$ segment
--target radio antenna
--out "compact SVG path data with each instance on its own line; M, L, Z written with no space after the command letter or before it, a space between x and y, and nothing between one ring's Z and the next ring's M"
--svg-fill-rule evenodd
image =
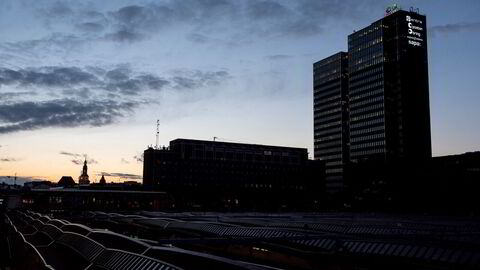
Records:
M159 124L160 126L159 121L157 118L157 122L156 135L156 144L155 148L158 149L159 149Z

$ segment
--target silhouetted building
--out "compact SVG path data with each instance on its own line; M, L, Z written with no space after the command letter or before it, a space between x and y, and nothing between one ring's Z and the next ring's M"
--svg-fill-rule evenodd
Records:
M62 176L60 180L59 180L57 184L58 186L67 187L71 187L75 186L76 183L75 182L71 176Z
M106 181L104 176L103 174L99 182L100 185L106 185Z
M55 185L51 182L46 180L43 181L35 181L25 182L23 186L26 188L33 189L38 189L49 188Z
M433 202L431 208L441 211L448 211L452 213L480 213L480 196L477 194L480 189L480 151L475 152L470 152L462 154L433 157L431 165L431 175L428 182L425 185L425 191L429 200Z
M313 64L314 83L314 159L325 161L326 174L325 178L326 190L330 192L335 192L340 190L344 185L344 169L345 165L348 160L348 120L347 95L348 87L348 54L344 52L340 52Z
M342 52L336 54L314 64L314 115L315 158L326 160L327 178L327 191L334 192L339 191L342 186L367 186L376 181L383 182L389 177L389 172L406 168L415 170L414 166L422 166L430 160L431 154L428 71L426 17L417 13L394 9L388 12L385 17L348 36L348 55Z
M79 185L86 185L90 184L88 173L87 160L85 160L84 163L81 176L79 178Z
M173 195L179 205L212 208L237 207L247 209L302 205L313 204L316 198L321 194L324 178L324 167L321 161L308 160L307 149L286 147L195 140L183 139L177 139L170 142L170 148L158 149L150 148L144 151L144 162L143 185L166 191Z
M91 211L95 210L102 211L120 211L145 210L149 211L156 210L164 210L172 208L172 202L169 196L165 192L134 190L106 189L91 189L69 188L61 189L34 189L21 195L22 199L23 207L40 211L44 211L48 209L50 211Z

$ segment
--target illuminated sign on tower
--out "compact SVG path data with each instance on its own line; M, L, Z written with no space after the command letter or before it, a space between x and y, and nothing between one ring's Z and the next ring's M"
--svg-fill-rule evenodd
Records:
M413 18L412 16L408 15L405 18L405 19L407 26L407 34L408 44L415 47L420 46L422 46L423 39L424 29L423 21L419 19Z

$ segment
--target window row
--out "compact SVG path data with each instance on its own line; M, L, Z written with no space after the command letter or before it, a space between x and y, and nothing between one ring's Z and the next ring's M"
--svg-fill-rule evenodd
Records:
M323 98L314 98L314 105L316 106L333 101L334 100L340 99L341 97L341 95L339 94L329 97L321 99Z
M317 125L321 124L325 124L334 121L341 121L341 114L336 114L338 115L334 115L326 117L318 118L314 120L314 126L317 127Z
M385 144L385 142L384 140L381 140L377 141L360 144L354 145L349 146L352 152L356 150L357 149L369 148L374 147L382 146L382 148Z
M385 153L385 149L383 148L376 148L374 149L366 150L355 152L353 152L350 154L352 158L357 157L369 155L376 154Z
M360 137L351 138L350 141L352 143L366 141L370 140L383 139L385 138L385 134L383 132L378 134L373 134Z
M382 31L383 26L381 22L376 22L367 27L366 27L363 29L353 33L354 34L349 35L348 40L349 42L354 41L369 35L373 33Z
M356 100L371 96L373 96L379 94L383 94L384 90L383 89L383 82L380 81L369 85L364 86L360 88L354 89L349 93L350 95L350 104L354 104Z
M355 66L350 69L350 72L354 72L359 71L363 69L369 68L369 67L380 64L384 62L384 57L379 57L369 61L365 62L359 65Z
M360 115L355 117L351 117L350 120L352 122L356 122L362 120L373 118L377 118L377 117L385 115L383 110L380 111L378 111L362 115Z
M351 101L350 106L352 112L354 107L356 112L361 111L365 108L355 108L364 105L375 103L374 105L382 104L381 106L383 107L383 103L384 97L382 94L381 96L379 96L356 102L352 102ZM380 103L378 103L378 101L383 101ZM367 106L366 108L368 108ZM364 109L363 111L365 111Z
M322 152L322 153L326 153L324 152L326 149L333 148L337 148L342 146L341 141L342 140L334 140L336 141L327 142L320 144L315 145L315 149L316 149Z
M318 138L313 141L315 142L323 142L332 140L341 138L341 134L337 134L335 135L327 136Z
M341 111L341 108L336 108L334 109L333 109L325 111L315 113L316 118L318 116L327 115L337 112Z
M358 73L349 77L350 84L355 82L363 77L369 76L375 74L383 74L383 66L379 66L381 67L377 67L364 72Z
M335 83L326 84L324 85L314 84L314 94L323 94L328 92L332 92L332 90L340 91L338 90L341 89L341 83L340 81L336 81Z
M341 161L333 161L329 162L325 162L325 166L327 167L342 166L343 164L343 162Z
M315 114L323 112L333 108L339 107L343 104L342 103L341 101L338 101L334 102L328 103L323 106L315 106L314 108L314 112Z
M342 156L341 154L337 154L335 155L323 156L319 157L319 160L328 160L341 158Z
M321 78L316 77L315 76L313 81L315 85L321 84L332 81L336 81L341 78L341 74L340 73L336 73L336 74Z
M378 58L383 58L383 52L378 52L378 53L367 55L363 57L359 58L354 61L352 60L350 65L354 68L355 67L360 65L363 63L367 62L372 61Z
M323 69L328 68L330 69L332 67L339 66L341 62L341 54L337 54L335 55L334 55L325 59L321 60L318 62L314 63L314 69L322 70Z
M328 122L332 120L341 120L342 116L342 114L340 111L339 113L328 116L320 116L316 114L314 114L314 123L317 124L325 122Z
M322 131L315 129L314 136L316 137L327 134L333 134L340 133L341 131L341 127L338 127L338 128L326 130L322 130Z
M366 126L377 124L384 124L384 117L368 121L355 123L350 125L350 127L351 129L356 128L360 128Z
M374 127L361 129L353 131L350 131L350 136L351 138L355 136L361 135L362 134L371 133L379 131L384 131L385 127L382 125L383 126L378 126Z
M336 168L334 169L326 169L325 172L326 174L339 173L343 172L343 168Z
M315 125L315 127L318 131L320 128L320 130L336 126L340 126L341 125L341 121L336 121L334 122L333 122L325 124L319 125Z
M339 72L340 72L340 67L338 64L338 68L331 69L333 68L330 67L326 68L322 70L323 69L314 69L314 78L317 79L321 79L326 77L331 76Z
M353 82L350 81L349 86L350 89L364 84L372 82L373 81L382 80L383 82L383 73L379 73L371 76L365 77L364 79ZM359 88L356 88L354 92L356 91L360 91ZM366 86L370 85L369 83L368 85Z
M338 148L322 149L317 149L319 154L322 155L324 155L334 153L339 153L343 150L342 149L341 147L336 147Z
M349 64L352 63L358 63L359 60L363 59L367 59L379 54L383 54L383 44L377 43L372 44L372 43L368 44L368 42L365 46L365 44L358 47L354 51L350 53Z

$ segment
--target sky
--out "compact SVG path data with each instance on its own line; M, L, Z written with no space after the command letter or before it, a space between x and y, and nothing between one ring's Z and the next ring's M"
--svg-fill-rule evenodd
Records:
M88 160L90 180L96 182L104 174L108 182L130 180L141 181L143 167L141 154L150 145L155 145L156 121L160 121L159 144L164 145L177 138L212 140L217 137L224 141L302 147L313 153L313 110L312 63L347 48L347 35L385 16L385 8L393 2L378 0L232 0L84 1L0 0L0 181L10 182L16 173L20 181L44 179L57 182L63 174L78 179L84 159ZM434 156L453 154L480 150L480 92L477 84L480 67L480 1L423 0L419 1L396 1L404 10L414 6L427 15L432 146Z

